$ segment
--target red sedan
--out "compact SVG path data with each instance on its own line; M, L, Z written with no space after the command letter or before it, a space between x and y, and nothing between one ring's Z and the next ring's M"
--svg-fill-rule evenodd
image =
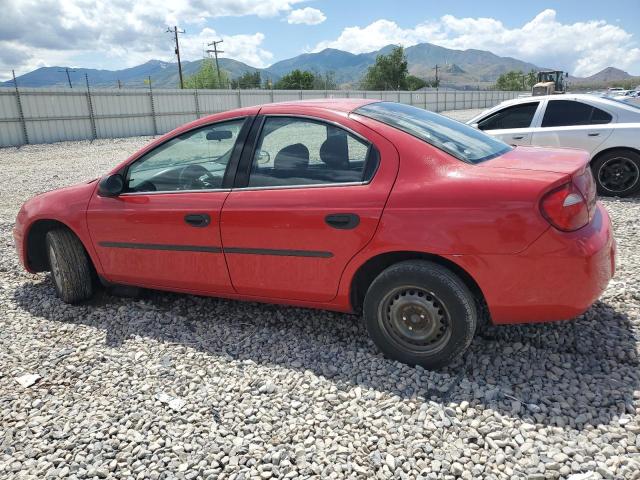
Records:
M615 244L607 211L597 202L586 151L510 146L475 129L433 113L405 105L361 99L335 100L260 105L209 116L174 130L140 150L101 179L39 195L25 203L18 215L14 234L19 255L27 271L51 271L57 293L66 302L78 302L91 297L96 277L104 284L120 284L187 293L362 313L373 340L388 357L430 368L443 366L464 352L483 318L501 324L569 319L581 314L600 296L614 272Z

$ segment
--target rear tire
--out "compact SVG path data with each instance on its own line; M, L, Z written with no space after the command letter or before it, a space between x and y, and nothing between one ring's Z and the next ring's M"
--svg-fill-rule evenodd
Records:
M449 364L464 353L473 339L478 321L476 299L464 283L451 271L435 263L419 260L399 262L387 268L373 281L366 294L363 308L366 327L375 344L387 357L411 365L419 365L428 369L437 369Z
M640 155L630 150L619 149L611 151L604 154L594 160L591 166L596 183L598 194L605 196L613 196L626 197L634 194L640 191Z
M77 303L90 298L93 292L92 275L88 256L82 244L75 234L68 229L60 228L48 232L46 236L46 246L53 283L59 297L66 303Z

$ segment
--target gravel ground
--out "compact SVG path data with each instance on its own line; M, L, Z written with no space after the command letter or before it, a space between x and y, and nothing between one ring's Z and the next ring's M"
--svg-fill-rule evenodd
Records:
M145 143L147 137L0 150L0 282L0 478L348 478L504 478L555 479L640 478L640 376L638 357L640 326L640 256L638 249L640 199L604 201L614 220L619 249L618 273L600 301L577 320L552 324L487 328L474 341L465 358L443 371L431 372L387 360L378 355L357 316L153 292L132 300L101 293L87 305L69 306L56 299L49 275L29 275L18 265L10 232L18 206L32 194L96 176Z

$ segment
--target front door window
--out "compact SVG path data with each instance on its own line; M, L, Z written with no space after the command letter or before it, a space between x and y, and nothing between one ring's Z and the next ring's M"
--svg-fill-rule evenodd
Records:
M244 123L244 118L203 127L180 135L166 142L145 155L132 164L127 171L126 188L127 192L145 192L154 191L161 192L217 189L221 188L225 171L240 131Z

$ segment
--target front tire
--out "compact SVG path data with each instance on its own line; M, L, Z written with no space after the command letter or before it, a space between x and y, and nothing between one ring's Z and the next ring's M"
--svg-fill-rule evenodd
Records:
M451 271L435 263L419 260L399 262L387 268L373 281L366 294L363 308L366 327L375 344L387 357L411 365L419 365L428 369L438 369L452 362L466 351L474 336L478 320L478 315L475 298L466 285Z
M91 269L87 254L82 244L75 234L68 229L62 228L49 231L46 236L46 246L53 283L59 297L66 303L78 303L91 297L93 292Z
M626 197L634 194L640 191L640 155L633 151L620 149L611 151L602 155L592 162L592 169L596 182L598 194L605 196L613 196Z

